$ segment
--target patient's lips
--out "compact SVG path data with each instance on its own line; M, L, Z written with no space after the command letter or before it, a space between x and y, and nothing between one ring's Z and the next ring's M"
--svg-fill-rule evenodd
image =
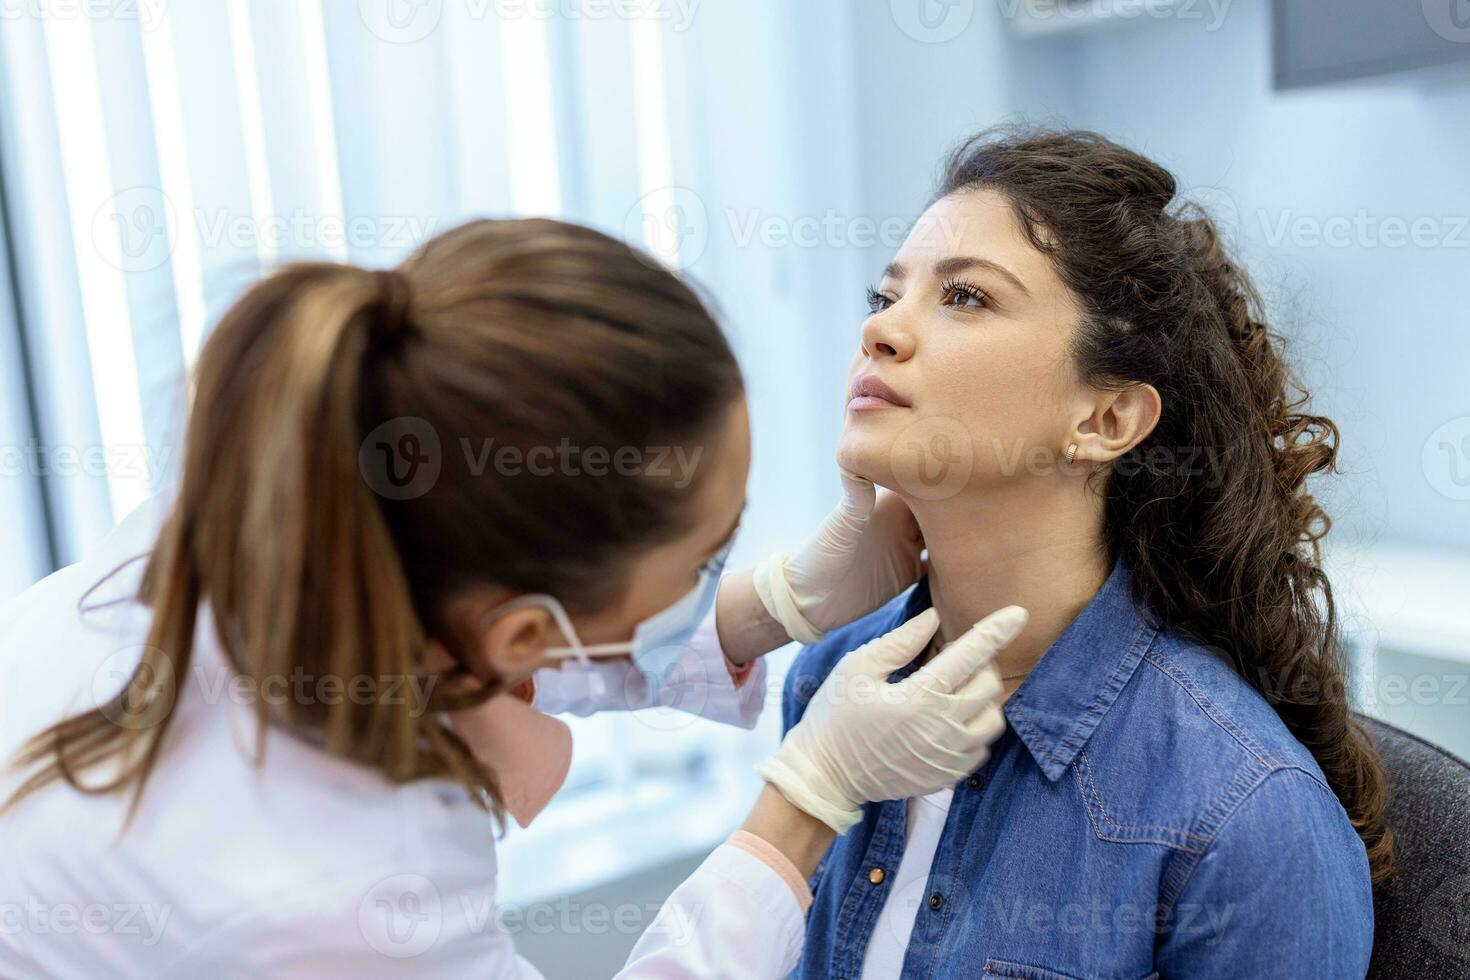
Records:
M875 375L863 374L855 379L850 389L847 410L857 412L910 407L910 402L901 396Z

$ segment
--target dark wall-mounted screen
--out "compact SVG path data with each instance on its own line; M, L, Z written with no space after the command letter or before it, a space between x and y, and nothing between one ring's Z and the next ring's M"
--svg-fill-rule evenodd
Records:
M1279 90L1395 73L1456 62L1470 62L1470 0L1273 0L1275 85Z

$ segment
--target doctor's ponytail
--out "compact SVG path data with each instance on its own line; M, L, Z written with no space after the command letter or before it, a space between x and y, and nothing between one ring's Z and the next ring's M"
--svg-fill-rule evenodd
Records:
M431 240L396 270L375 271L329 263L293 263L253 287L224 315L202 352L187 433L181 486L145 571L140 596L153 615L141 663L112 701L54 726L30 741L14 762L32 770L8 805L59 779L84 792L142 791L174 718L174 699L191 674L197 621L205 613L231 669L262 692L272 679L305 677L307 697L255 698L260 753L267 725L282 727L334 754L369 766L395 782L444 777L459 780L485 807L500 812L494 777L443 721L443 712L482 703L501 689L477 656L473 637L458 636L445 607L462 590L490 585L521 592L553 592L573 611L597 609L616 599L621 568L693 522L686 504L695 487L612 468L597 475L565 467L544 472L498 466L498 450L567 446L605 448L683 445L710 438L743 387L731 350L701 301L677 277L624 244L585 228L550 221L475 221ZM105 778L87 770L112 762Z

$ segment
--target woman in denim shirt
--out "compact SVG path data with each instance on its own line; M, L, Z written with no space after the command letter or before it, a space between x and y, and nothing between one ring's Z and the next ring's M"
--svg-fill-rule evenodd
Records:
M801 976L817 978L990 976L1053 978L1363 977L1372 945L1371 883L1391 870L1384 776L1363 731L1349 718L1332 596L1316 548L1329 522L1306 488L1307 476L1334 468L1336 427L1309 413L1247 277L1228 255L1209 216L1175 199L1175 179L1158 165L1094 134L1010 129L979 134L954 152L938 194L870 295L838 457L844 468L899 492L915 511L930 552L930 578L888 606L803 650L787 681L783 716L788 728L842 655L932 605L942 620L933 650L1001 605L1028 607L1031 623L1000 657L1008 728L979 772L934 797L871 806L818 867Z

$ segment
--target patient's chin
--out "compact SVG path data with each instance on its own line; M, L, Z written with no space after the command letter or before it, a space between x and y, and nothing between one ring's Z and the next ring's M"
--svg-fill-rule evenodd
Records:
M944 501L965 492L975 477L975 439L965 425L955 417L943 415L914 416L908 413L881 413L895 418L850 420L839 441L837 459L842 468L891 490L911 501Z
M856 430L850 425L842 434L837 445L836 460L841 469L881 486L891 488L893 483L893 476L891 464L891 438L883 438L880 433Z

